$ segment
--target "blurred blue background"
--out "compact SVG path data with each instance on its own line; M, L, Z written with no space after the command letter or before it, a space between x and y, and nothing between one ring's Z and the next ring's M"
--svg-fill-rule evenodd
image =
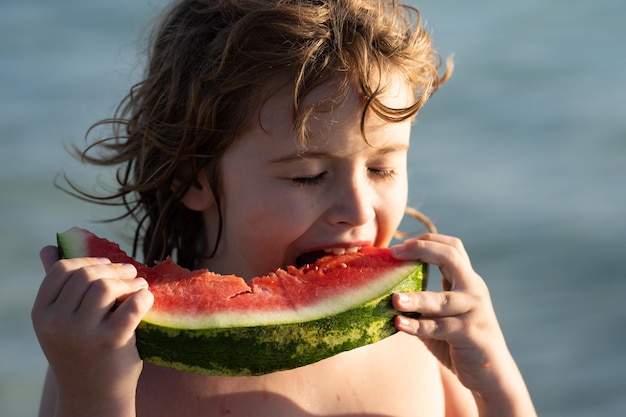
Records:
M503 330L525 376L541 417L626 416L626 96L626 3L620 0L585 2L528 0L524 2L411 0L419 7L443 56L455 54L455 76L435 95L417 120L410 158L411 203L433 217L442 232L462 237L478 271L489 284ZM76 201L53 187L53 178L63 170L89 184L99 178L69 158L64 146L81 142L86 128L95 121L111 115L120 98L141 73L141 62L135 59L143 44L136 42L163 1L80 0L3 0L0 4L0 335L0 416L35 416L46 365L30 325L30 309L42 275L38 257L40 247L54 242L54 233L78 224L117 240L122 231L92 221L116 213Z

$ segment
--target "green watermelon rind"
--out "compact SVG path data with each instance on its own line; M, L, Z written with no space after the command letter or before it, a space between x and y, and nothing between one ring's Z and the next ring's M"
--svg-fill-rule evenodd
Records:
M64 233L57 233L57 242L59 254L60 259L67 259L76 257L84 255L83 243L82 238L75 233L81 233L76 228Z
M341 313L306 322L274 325L231 328L197 329L181 329L165 327L142 321L136 331L137 345L141 358L147 362L178 370L202 374L229 376L248 376L259 375L296 368L314 363L337 354L377 342L397 333L392 321L398 313L391 305L391 293L421 291L424 279L423 270L421 264L410 275L384 294L364 304Z

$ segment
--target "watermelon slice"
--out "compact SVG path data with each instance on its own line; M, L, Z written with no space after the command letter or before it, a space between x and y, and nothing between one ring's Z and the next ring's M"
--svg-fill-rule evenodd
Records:
M325 256L314 263L300 268L287 267L246 283L242 278L215 274L205 270L190 271L177 265L169 258L151 268L128 256L118 245L83 229L73 228L57 235L61 257L68 258L91 256L108 258L113 262L131 263L148 282L155 299L153 306L136 330L138 352L143 360L163 366L198 373L217 375L257 375L304 366L343 352L382 340L397 331L393 325L393 317L399 313L391 307L390 295L395 292L420 291L425 285L425 269L422 264L394 259L388 249L364 247L359 252Z

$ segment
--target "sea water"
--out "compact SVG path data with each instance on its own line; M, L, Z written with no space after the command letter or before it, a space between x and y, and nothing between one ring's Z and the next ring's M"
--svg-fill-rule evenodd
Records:
M504 333L528 384L541 417L625 416L626 410L626 124L626 29L622 22L626 7L622 0L585 2L528 0L524 2L415 0L444 58L454 54L455 74L420 113L414 130L410 155L410 203L429 214L442 232L462 237L477 272L487 281ZM113 211L81 203L52 187L55 176L64 170L87 186L99 178L70 159L66 146L81 143L86 129L92 122L111 115L118 101L141 73L139 36L163 2L155 0L28 1L6 0L0 3L0 295L0 416L35 416L46 364L33 332L29 312L43 274L37 255L41 246L54 243L54 233L78 224L118 240L121 231L92 220L113 215ZM430 289L437 289L437 280L431 280Z

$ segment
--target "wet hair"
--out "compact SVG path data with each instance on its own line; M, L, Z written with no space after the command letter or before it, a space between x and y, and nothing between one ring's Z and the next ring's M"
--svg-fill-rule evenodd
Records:
M426 101L450 75L452 67L449 63L440 75L442 63L416 9L393 0L178 0L166 10L150 39L144 79L134 86L121 102L114 116L94 124L86 134L88 141L101 126L110 127L113 134L98 138L82 150L76 150L82 160L93 165L118 167L115 190L99 194L83 191L68 181L74 193L92 202L124 205L124 214L114 220L131 217L135 224L133 255L141 246L146 264L170 256L189 269L211 244L216 247L222 229L210 231L216 242L206 242L201 213L186 208L180 200L197 182L198 174L205 173L220 208L220 159L242 130L260 116L259 109L282 82L293 87L293 129L296 137L306 141L306 121L310 115L325 108L325 101L304 109L302 102L312 90L330 80L339 81L333 101L344 99L351 87L363 97L362 131L367 110L386 121L395 122L414 117ZM415 93L415 101L405 108L389 108L378 99L386 89L385 74L401 74ZM175 176L180 185L172 187Z

